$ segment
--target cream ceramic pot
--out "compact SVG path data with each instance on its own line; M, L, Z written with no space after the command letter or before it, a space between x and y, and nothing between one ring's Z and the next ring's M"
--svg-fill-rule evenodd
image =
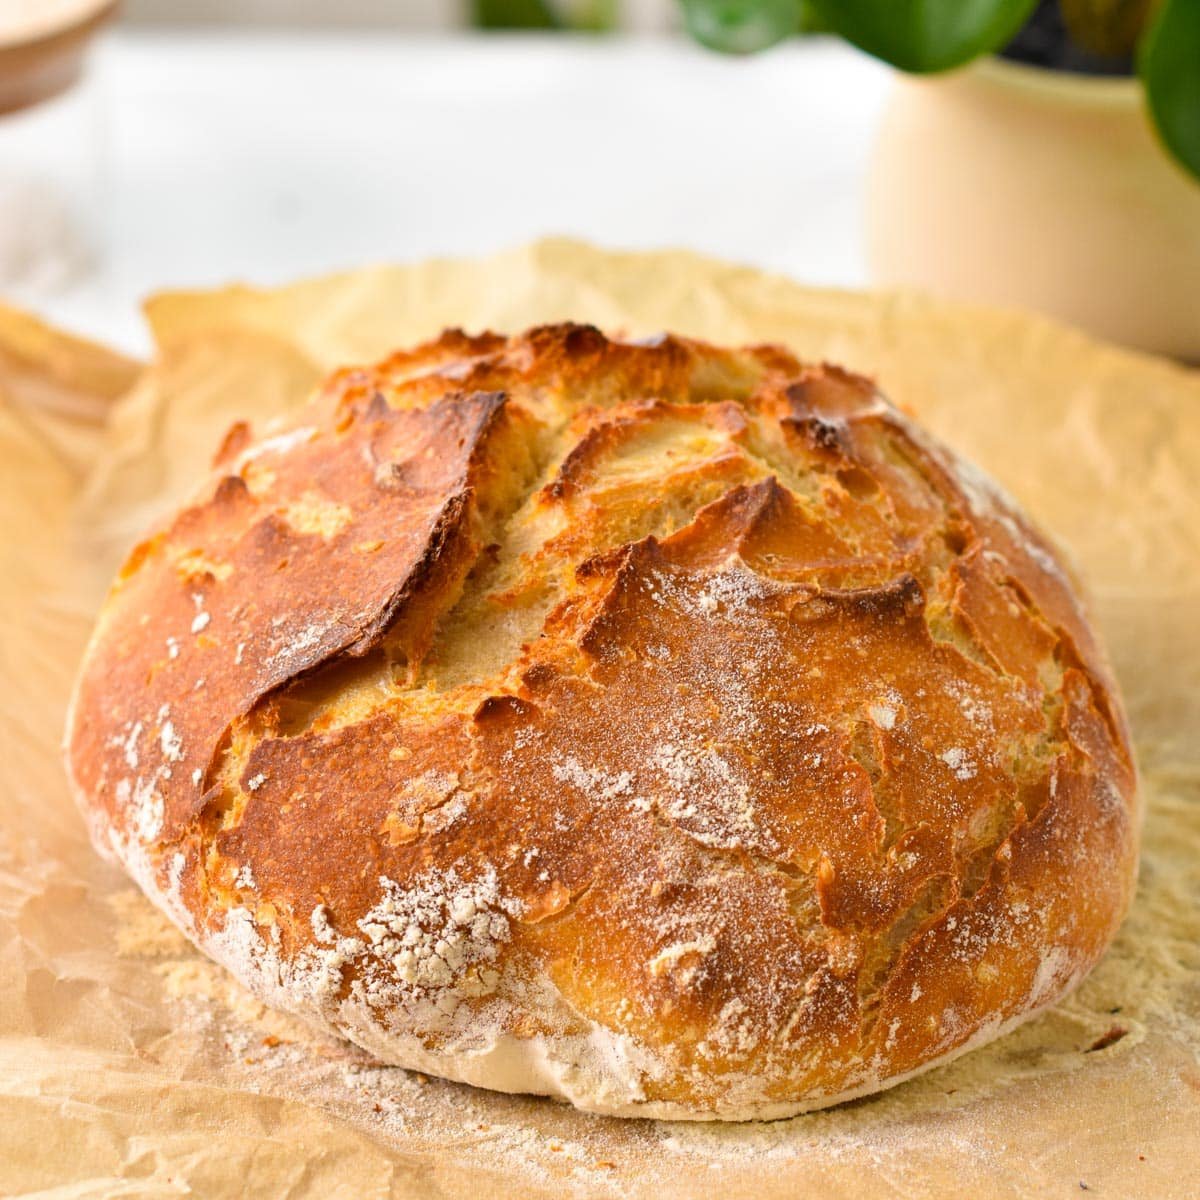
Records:
M1140 87L1134 80L1071 75L987 59L960 73L934 79L899 78L884 120L873 161L868 203L868 251L875 281L890 286L914 286L953 298L1040 309L1112 340L1200 362L1200 186L1165 156L1144 115Z

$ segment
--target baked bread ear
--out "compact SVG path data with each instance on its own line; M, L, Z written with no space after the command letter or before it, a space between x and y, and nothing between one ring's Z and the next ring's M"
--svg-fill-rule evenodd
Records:
M1063 995L1103 953L1132 895L1139 811L1129 737L1110 670L1062 560L1008 498L892 406L868 380L767 346L732 352L672 336L631 344L566 324L507 338L453 333L373 368L339 371L289 424L259 442L234 429L202 494L132 552L107 599L81 671L67 733L68 770L93 834L199 945L270 1002L304 1015L390 1062L500 1090L545 1093L597 1112L679 1118L778 1117L880 1089L991 1038Z

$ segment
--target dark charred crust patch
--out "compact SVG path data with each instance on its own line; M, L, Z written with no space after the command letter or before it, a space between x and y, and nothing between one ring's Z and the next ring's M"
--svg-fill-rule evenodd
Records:
M226 475L219 480L215 489L212 500L212 504L219 507L236 507L249 500L250 494L244 479L238 475Z
M502 723L517 718L526 718L537 711L536 706L514 695L498 695L487 697L478 704L473 714L473 720L478 724Z
M590 326L564 326L562 336L563 347L567 355L571 357L596 354L602 351L607 344L607 340L599 329ZM549 331L551 337L557 336L557 331Z

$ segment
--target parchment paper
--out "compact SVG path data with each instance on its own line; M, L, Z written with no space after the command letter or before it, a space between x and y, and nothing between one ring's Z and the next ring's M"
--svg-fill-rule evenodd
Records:
M147 307L159 352L146 369L0 310L0 638L0 1194L54 1196L518 1197L586 1196L869 1197L1194 1197L1200 1193L1200 424L1200 375L1099 344L1034 317L954 308L918 298L825 293L681 253L621 256L555 240L486 260L372 269L281 290L159 295ZM782 1123L702 1127L593 1118L537 1099L504 1097L373 1065L358 1052L268 1011L186 944L118 871L95 857L66 793L56 750L72 672L109 577L128 541L199 479L219 436L236 416L261 420L296 403L328 367L377 356L452 324L508 330L567 316L638 335L665 328L731 342L769 339L876 374L890 394L1004 483L1068 548L1088 580L1134 723L1147 805L1140 895L1114 948L1074 997L1006 1039L884 1095Z

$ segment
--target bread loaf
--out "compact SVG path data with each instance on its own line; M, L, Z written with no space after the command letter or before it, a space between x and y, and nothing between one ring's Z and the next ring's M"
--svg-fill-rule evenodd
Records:
M1091 968L1111 938L1134 888L1139 812L1129 736L1109 667L1063 559L996 486L921 430L864 378L766 346L731 352L674 336L629 343L566 324L511 338L453 333L374 367L338 371L296 417L261 440L235 426L202 493L132 552L108 597L82 667L67 731L68 772L92 832L200 947L260 994L394 1063L494 1089L554 1095L593 1112L691 1119L774 1118L873 1092L992 1038L1061 996Z

